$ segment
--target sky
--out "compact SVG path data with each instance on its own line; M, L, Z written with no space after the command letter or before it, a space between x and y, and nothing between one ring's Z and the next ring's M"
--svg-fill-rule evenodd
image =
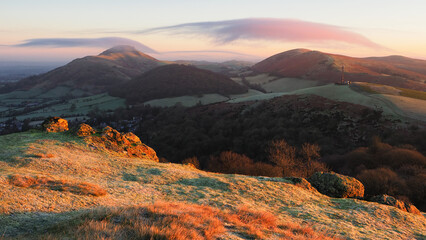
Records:
M106 49L115 45L131 45L148 54L162 60L192 59L197 60L222 61L234 59L240 60L259 61L272 55L296 48L303 48L357 57L399 55L415 58L426 59L426 0L352 1L344 0L306 0L302 1L272 0L255 1L225 0L206 1L202 0L160 0L156 1L116 0L54 0L2 0L0 11L0 61L38 61L42 62L67 61L88 55L96 55Z

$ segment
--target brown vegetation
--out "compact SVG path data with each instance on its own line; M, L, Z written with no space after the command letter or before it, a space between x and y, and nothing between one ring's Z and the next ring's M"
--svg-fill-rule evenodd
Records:
M32 156L40 158L51 158L55 157L54 155L49 153L49 154L40 153L36 153Z
M215 155L211 155L208 163L207 170L215 172L228 173L232 173L256 176L285 177L309 177L314 173L320 171L328 171L327 166L323 163L317 161L320 156L318 145L306 143L299 149L289 145L285 140L278 140L271 142L269 150L269 159L271 163L261 162L255 162L244 154L240 154L230 151L225 151L216 156Z
M162 202L149 205L144 205L135 207L110 209L106 208L97 210L82 216L80 220L73 223L56 227L56 233L49 233L41 237L51 239L66 236L78 239L173 239L177 240L196 239L216 239L227 236L236 235L251 239L269 239L273 238L288 239L335 239L315 230L308 226L302 226L293 222L288 223L278 220L273 214L259 210L255 211L245 208L241 208L235 211L223 211L209 206L181 203Z
M19 187L27 188L48 189L57 191L68 192L81 195L100 196L106 195L107 193L103 188L97 185L89 183L83 182L78 182L66 180L55 180L48 177L41 177L35 176L37 177L17 175L13 175L9 177L9 184Z
M325 163L317 162L320 157L320 150L319 146L315 144L305 143L303 144L301 149L298 150L294 147L289 145L286 141L282 140L276 140L271 143L269 150L269 155L270 161L275 163L275 164L283 169L282 175L286 177L308 177L317 172L324 172L329 171Z
M361 181L365 187L365 193L367 198L375 195L386 194L397 197L399 199L411 202L423 211L426 210L426 191L426 157L421 153L415 150L412 146L408 145L397 147L382 142L378 137L372 139L369 147L359 148L344 155L340 156L329 157L325 160L335 171L355 177Z
M182 162L182 164L188 165L198 169L200 169L200 164L197 158L198 157L193 157L185 159Z
M208 164L207 170L215 172L227 173L234 174L239 174L255 176L271 176L273 177L282 176L282 171L281 167L271 165L271 164L260 162L254 162L253 160L242 154L235 153L231 151L226 151L221 153L217 156L211 156Z

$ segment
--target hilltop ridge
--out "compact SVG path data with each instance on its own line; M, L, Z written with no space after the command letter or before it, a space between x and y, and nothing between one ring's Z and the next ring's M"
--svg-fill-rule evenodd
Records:
M11 83L2 89L3 92L8 92L16 90L27 90L35 88L39 88L47 90L59 87L69 87L86 91L90 93L99 93L106 92L107 88L130 80L130 79L156 67L165 64L160 61L148 55L138 51L134 47L128 46L117 46L107 50L96 56L88 56L76 59L65 65L43 74L23 79L15 83Z
M320 82L331 83L339 81L341 74L341 67L344 66L345 72L345 79L354 82L368 82L412 89L417 90L426 91L426 60L413 59L400 56L376 57L358 58L303 49L294 49L274 55L254 65L252 69L261 73L271 73L279 76L301 78L320 81Z

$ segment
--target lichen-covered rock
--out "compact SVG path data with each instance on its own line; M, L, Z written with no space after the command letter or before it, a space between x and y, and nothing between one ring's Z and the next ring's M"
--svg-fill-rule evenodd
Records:
M102 138L116 145L120 145L128 143L128 141L121 133L109 126L106 126L102 131Z
M93 135L96 132L90 125L83 123L79 125L76 130L76 135L82 137Z
M111 127L107 126L102 131L100 136L90 136L86 137L86 141L95 149L104 149L112 151L117 153L126 155L130 157L135 157L146 158L158 162L159 160L154 150L141 142L141 140L134 134L130 132L125 134L119 132Z
M126 133L123 135L127 140L128 141L132 144L142 144L142 143L139 137L134 134L135 133L129 132L127 133Z
M58 117L49 117L51 118L47 118L42 124L42 128L44 131L51 132L60 132L69 131L67 119L66 121L65 119Z
M131 145L124 148L124 149L127 153L129 156L138 157L147 157L152 160L158 162L159 162L159 160L157 156L155 151L153 149L142 143L138 145Z
M420 215L421 214L419 210L413 205L402 201L395 198L391 196L383 194L384 195L378 195L370 198L370 201L395 207L402 210L407 212L416 214Z
M311 176L308 180L314 188L315 188L321 193L331 197L344 198L363 198L364 194L364 185L359 181L355 178L335 173L317 172Z
M289 181L296 186L300 187L313 192L318 192L305 178L293 177L285 177L284 179Z

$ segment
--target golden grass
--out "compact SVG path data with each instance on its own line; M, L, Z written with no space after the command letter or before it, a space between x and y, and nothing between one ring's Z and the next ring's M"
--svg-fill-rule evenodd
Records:
M356 85L360 87L362 91L372 94L379 94L380 92L374 90L369 86L366 84L358 84Z
M56 157L52 154L46 154L40 153L36 153L35 152L34 157L41 158L51 158Z
M205 205L220 209L218 218L226 229L224 239L254 238L273 239L304 239L303 235L320 228L350 239L385 239L389 238L402 239L420 239L426 235L426 217L403 212L390 206L350 199L334 199L295 186L286 179L210 173L179 164L159 163L143 159L126 157L93 149L79 138L72 138L66 134L48 134L35 131L1 136L0 137L0 214L0 230L0 236L27 239L34 239L33 233L51 233L51 239L66 238L62 233L55 234L51 227L59 223L66 225L66 229L77 230L71 227L70 220L95 207L103 207L105 212L103 219L109 227L119 227L125 230L130 228L105 216L114 211L126 211L131 208L137 209L149 207L152 202L184 202L192 204ZM75 183L95 183L103 187L109 194L102 197L39 189L31 187L18 187L9 183L10 177L17 174L24 176L47 176L55 180L60 179ZM100 218L79 217L77 222L93 220L95 226L101 226ZM275 217L258 217L252 209L260 209ZM37 153L53 153L55 158L43 158L33 157ZM248 207L250 215L243 218L244 208L239 208L240 204ZM262 230L256 230L256 221L261 222ZM311 230L303 222L313 224ZM292 234L298 237L283 237ZM70 235L74 236L75 232L70 230ZM108 239L103 234L100 238ZM226 214L230 219L226 220ZM237 217L239 211L241 216Z
M371 83L359 82L355 84L361 88L361 90L362 90L368 93L375 94L388 94L398 96L402 96L416 99L425 100L426 100L426 92L422 91L415 90L403 88L389 86L387 85L377 84Z
M70 192L76 194L83 195L98 196L102 196L108 194L105 190L99 186L94 184L83 182L77 182L66 180L55 180L48 177L36 177L17 175L12 175L9 179L9 184L20 187L27 188L47 189L64 192Z
M411 89L397 88L401 90L400 95L403 96L418 99L422 100L426 100L426 92L422 91L412 90Z
M43 235L42 239L55 239L66 236L77 239L172 239L177 240L196 239L227 239L231 235L250 239L337 239L320 232L315 231L311 228L294 223L284 223L278 220L273 214L258 210L254 211L247 208L242 208L236 211L223 211L215 207L175 202L162 202L154 204L125 208L105 208L95 210L88 214L82 216L76 224L64 224L56 226L56 232Z

